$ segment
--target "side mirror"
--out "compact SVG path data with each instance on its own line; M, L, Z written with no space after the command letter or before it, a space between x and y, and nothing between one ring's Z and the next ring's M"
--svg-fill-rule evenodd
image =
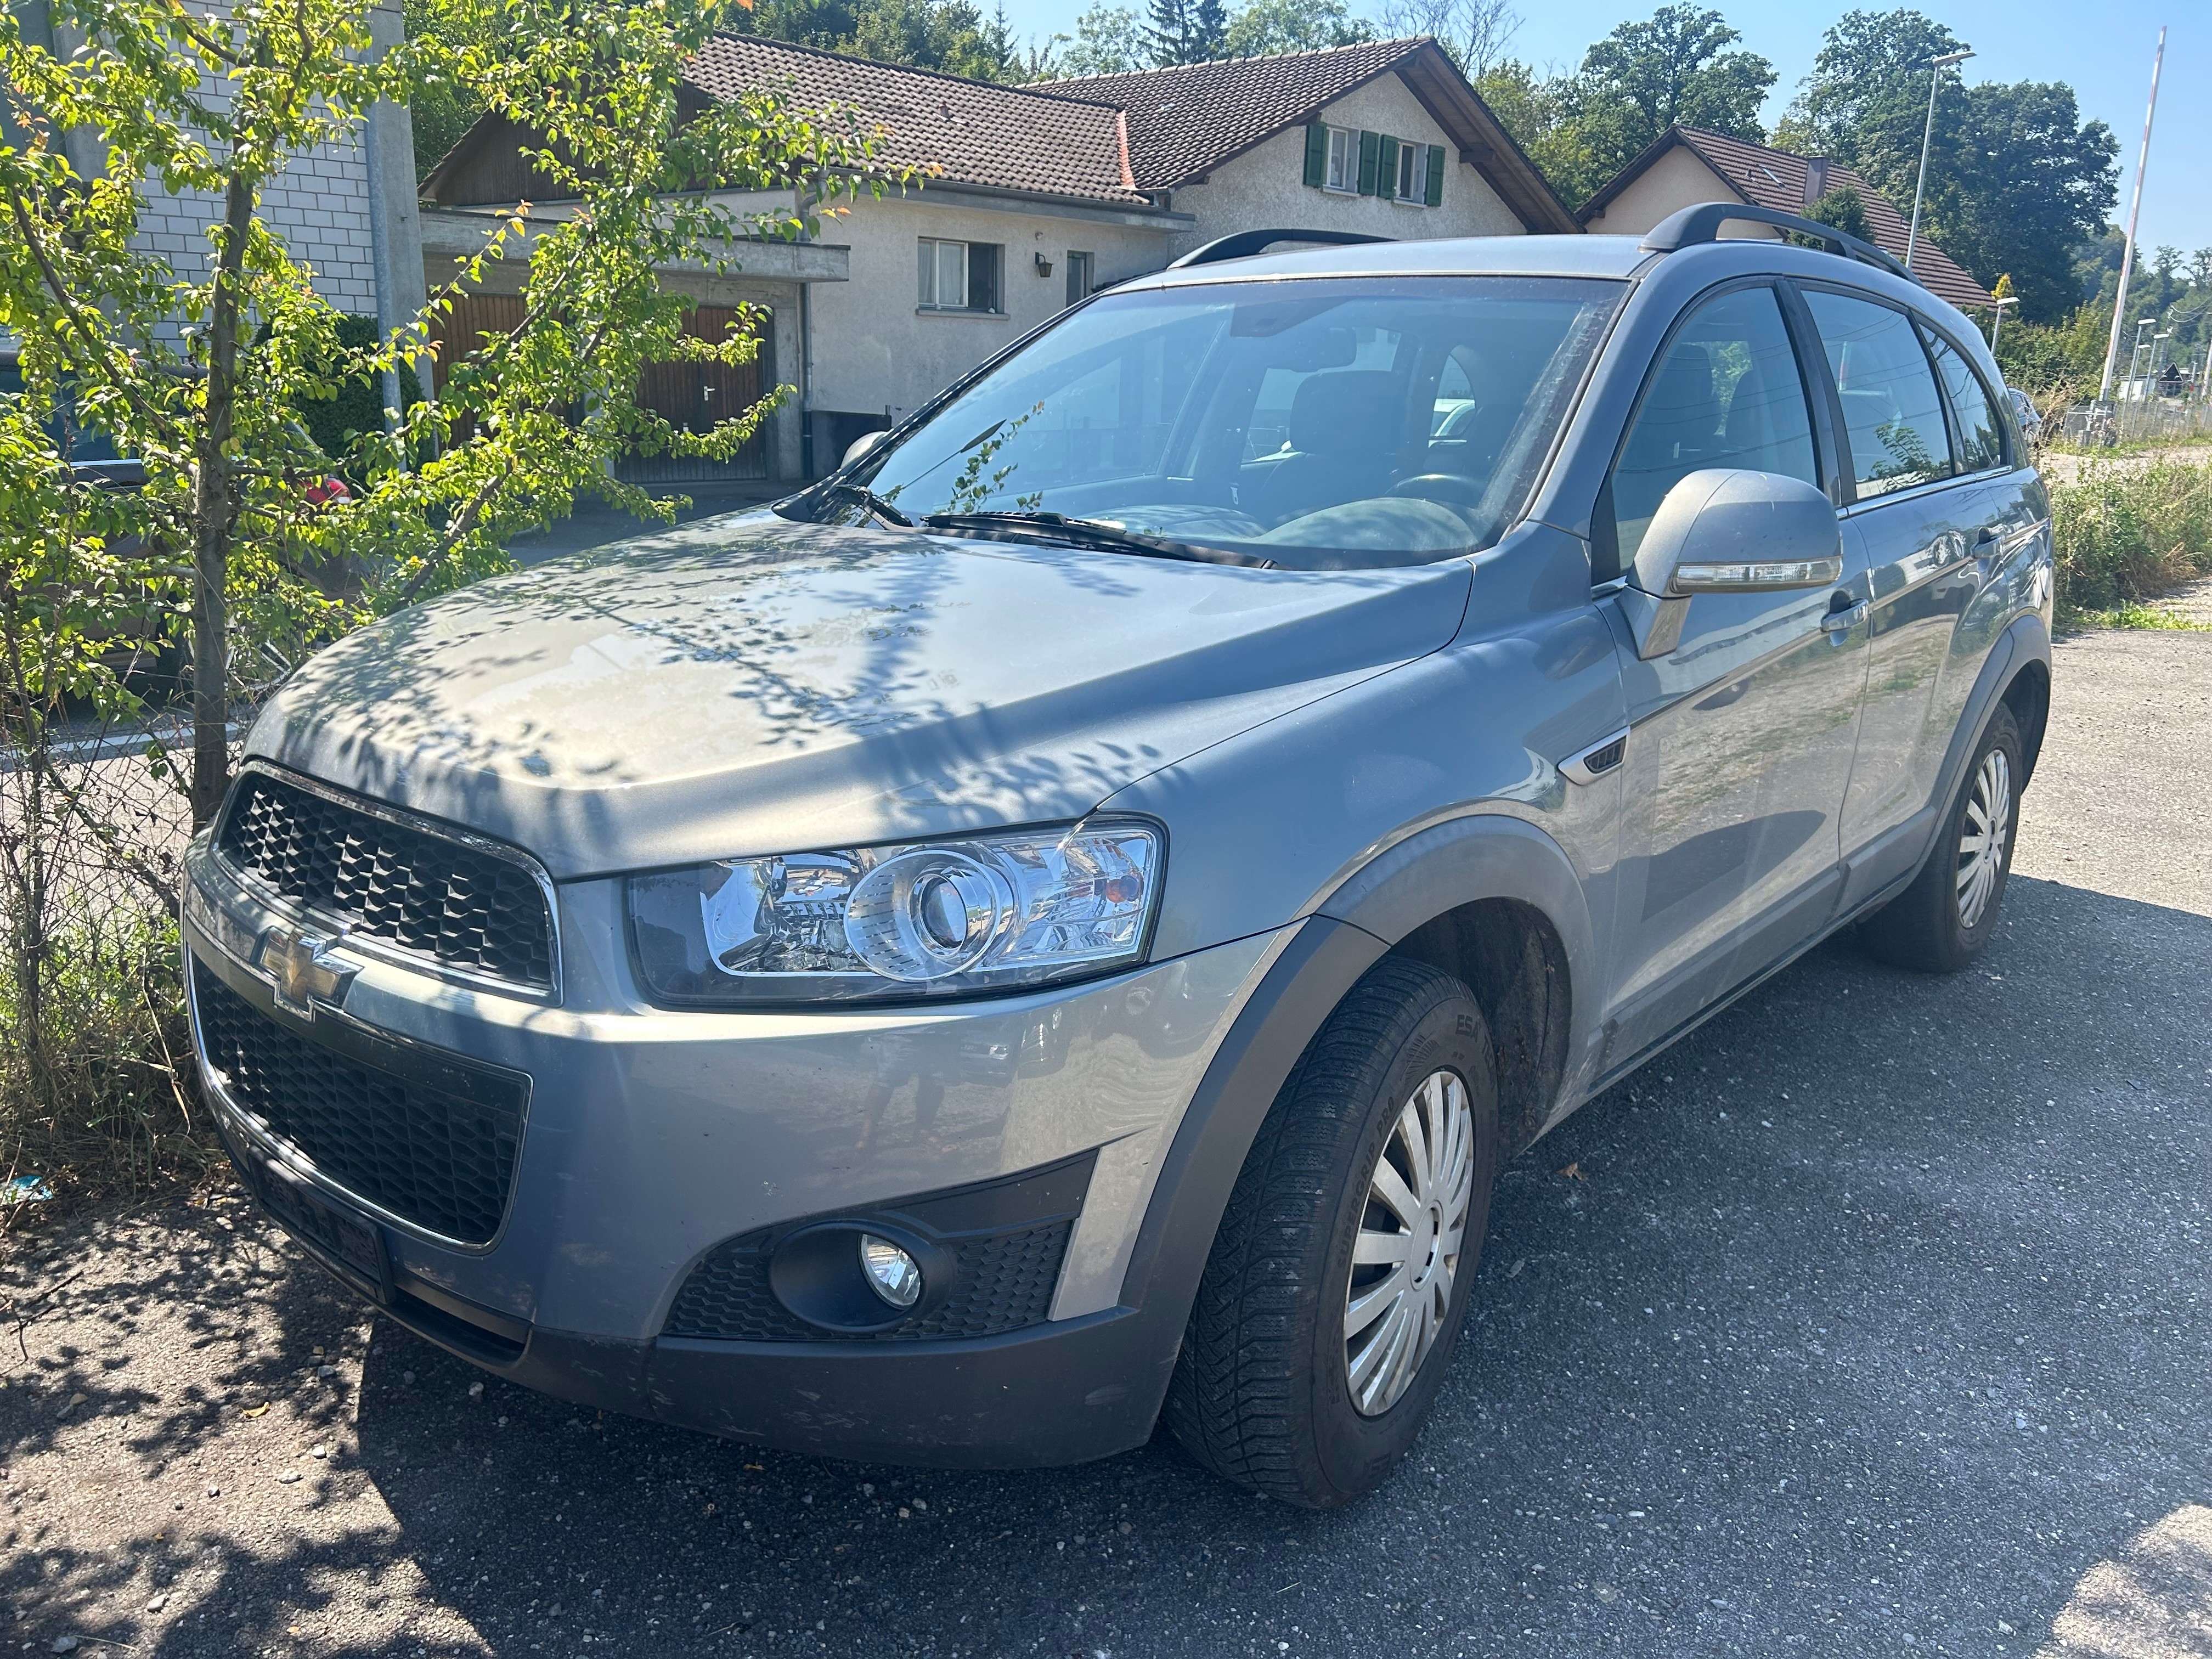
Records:
M1623 598L1644 659L1666 655L1678 643L1692 597L1698 593L1765 592L1832 586L1842 579L1840 528L1834 505L1822 491L1795 477L1747 470L1715 469L1691 472L1671 488L1650 523L1628 572Z
M851 443L845 451L840 463L840 470L850 466L870 453L888 434L886 430L880 429L864 434Z

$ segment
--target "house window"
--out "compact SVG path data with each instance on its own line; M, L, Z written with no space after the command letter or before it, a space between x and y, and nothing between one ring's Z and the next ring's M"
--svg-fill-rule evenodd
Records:
M1430 156L1428 146L1401 142L1397 147L1396 198L1401 202L1421 204L1426 199Z
M1324 187L1332 191L1356 192L1358 188L1359 154L1358 134L1355 130L1331 127L1328 131L1327 166Z
M1095 254L1089 252L1069 251L1066 254L1066 305L1073 306L1089 296L1094 289Z
M996 313L1000 311L1000 246L924 238L918 242L918 307L927 310Z

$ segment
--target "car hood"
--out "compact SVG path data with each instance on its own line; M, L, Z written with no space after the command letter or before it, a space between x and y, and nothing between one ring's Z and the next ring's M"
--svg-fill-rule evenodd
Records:
M365 629L304 664L264 708L247 750L310 775L510 841L536 854L556 878L1077 817L1134 779L1349 684L1443 646L1456 631L1472 575L1465 561L1392 571L1294 574L893 532L799 526L758 513L695 524L485 581Z

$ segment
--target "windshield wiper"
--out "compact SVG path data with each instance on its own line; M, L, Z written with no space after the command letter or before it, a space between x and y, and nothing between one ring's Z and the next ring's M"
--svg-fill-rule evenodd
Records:
M822 494L854 501L884 524L902 528L913 528L915 522L902 512L887 499L866 486L854 483L830 481L817 486Z
M1091 550L1255 568L1279 568L1271 560L1231 550L1191 544L1133 532L1109 521L1070 517L1053 511L942 513L924 515L920 523L928 528L990 536L994 532L1010 532L1026 540L1025 532Z

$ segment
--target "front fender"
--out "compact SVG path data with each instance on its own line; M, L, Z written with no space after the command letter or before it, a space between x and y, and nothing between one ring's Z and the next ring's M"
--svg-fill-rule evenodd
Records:
M1478 813L1432 826L1389 848L1337 885L1290 937L1231 1027L1182 1116L1160 1170L1124 1282L1122 1303L1180 1320L1187 1312L1235 1181L1272 1104L1316 1033L1359 978L1394 945L1437 915L1485 898L1510 899L1540 910L1559 936L1569 965L1576 1029L1568 1078L1553 1108L1571 1100L1597 1033L1595 1026L1596 950L1587 900L1566 854L1537 828L1503 814Z

